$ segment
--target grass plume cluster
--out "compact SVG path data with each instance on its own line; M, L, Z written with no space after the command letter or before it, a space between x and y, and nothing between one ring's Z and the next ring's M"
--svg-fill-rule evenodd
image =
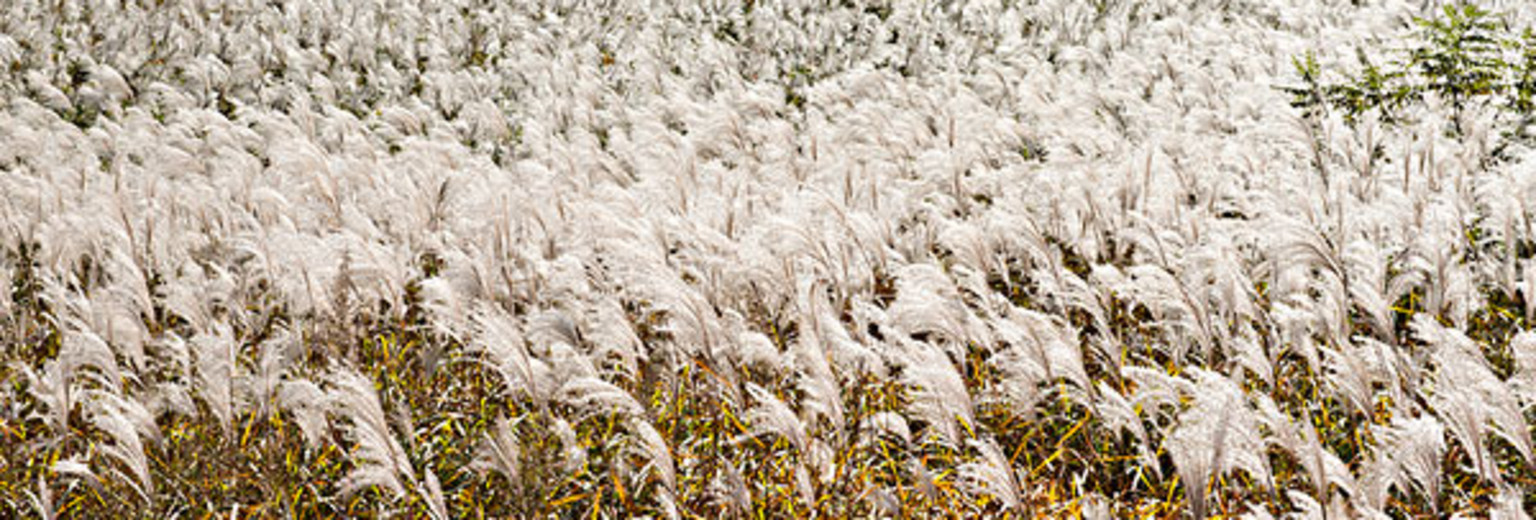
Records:
M1291 60L1312 50L1310 71L1351 71L1358 57L1420 38L1443 2L1285 0L914 1L728 0L698 2L297 0L157 1L8 0L0 14L0 517L824 518L1037 517L1527 518L1536 507L1536 161L1502 104L1427 90L1398 105L1290 104L1306 79ZM1520 1L1478 2L1506 27L1530 27L1536 15Z

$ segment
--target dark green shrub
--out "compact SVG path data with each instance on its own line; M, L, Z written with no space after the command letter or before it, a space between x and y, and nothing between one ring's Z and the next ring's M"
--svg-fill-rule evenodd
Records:
M1446 5L1438 18L1415 18L1417 29L1409 35L1410 42L1398 58L1378 64L1363 51L1359 52L1360 72L1338 83L1327 83L1313 53L1292 60L1303 85L1281 88L1293 96L1292 105L1303 110L1305 117L1314 118L1329 109L1338 110L1350 125L1367 112L1375 112L1385 124L1397 124L1406 118L1405 109L1423 103L1430 92L1446 102L1452 111L1455 123L1447 130L1454 135L1462 135L1461 120L1467 110L1478 107L1494 107L1523 121L1536 109L1536 38L1528 28L1518 37L1502 18L1474 5Z

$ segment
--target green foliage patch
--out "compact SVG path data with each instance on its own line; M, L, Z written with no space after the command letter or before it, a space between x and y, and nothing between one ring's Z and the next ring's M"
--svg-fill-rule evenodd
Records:
M1439 17L1414 19L1416 28L1408 37L1408 45L1383 62L1359 51L1360 72L1336 82L1329 82L1313 51L1292 59L1302 85L1281 88L1292 96L1292 106L1302 110L1308 118L1318 117L1328 110L1336 110L1352 125L1369 113L1375 113L1384 124L1406 123L1432 96L1449 106L1454 117L1448 132L1456 137L1465 133L1464 117L1469 111L1491 109L1499 112L1501 124L1513 125L1505 135L1516 135L1527 126L1536 105L1536 35L1529 26L1520 32L1501 16L1471 4L1446 5Z

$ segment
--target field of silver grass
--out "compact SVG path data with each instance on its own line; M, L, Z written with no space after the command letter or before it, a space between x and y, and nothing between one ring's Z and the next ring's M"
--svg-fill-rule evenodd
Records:
M965 517L1528 518L1536 485L1536 156L1496 109L1432 97L1391 117L1292 107L1301 56L1313 53L1327 75L1355 74L1366 56L1391 56L1440 0L973 0L438 1L380 0L9 0L0 4L0 517L655 517ZM1479 3L1515 29L1536 23L1536 9L1514 0Z

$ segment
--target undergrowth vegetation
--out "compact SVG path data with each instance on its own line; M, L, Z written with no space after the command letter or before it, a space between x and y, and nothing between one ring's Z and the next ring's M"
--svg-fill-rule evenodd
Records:
M1536 160L1525 137L1536 97L1536 14L1522 2L1071 0L880 1L374 0L81 1L7 0L0 14L0 518L543 518L1114 518L1527 518L1536 507Z

